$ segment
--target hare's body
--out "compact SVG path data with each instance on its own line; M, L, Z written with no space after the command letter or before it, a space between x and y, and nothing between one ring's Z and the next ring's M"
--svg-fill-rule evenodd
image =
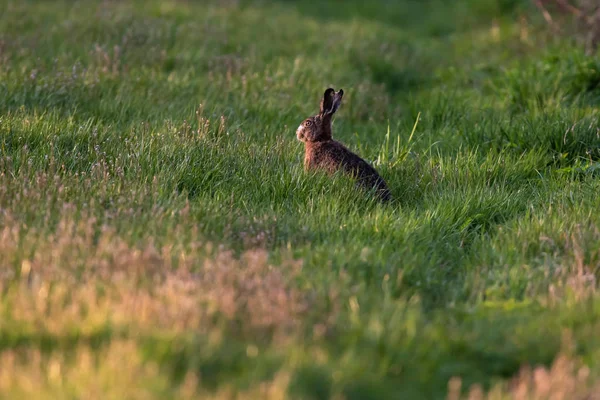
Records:
M334 140L319 142L312 143L308 142L305 145L305 151L304 166L306 170L320 169L332 174L338 171L342 171L349 174L357 179L358 183L366 189L376 189L378 194L382 200L387 201L391 199L390 193L386 183L372 166L357 155L352 152L342 144Z
M378 195L382 200L387 201L391 199L391 195L386 183L372 166L352 152L341 143L332 139L331 118L340 105L343 94L343 89L336 93L331 87L325 93L321 105L320 113L303 121L296 132L297 138L305 144L305 151L304 166L306 170L320 169L330 173L341 171L349 174L358 180L359 184L368 190L375 189Z

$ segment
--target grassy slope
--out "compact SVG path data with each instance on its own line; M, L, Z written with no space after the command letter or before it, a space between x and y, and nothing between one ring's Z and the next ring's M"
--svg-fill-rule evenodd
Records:
M11 397L112 395L118 398L211 395L227 398L237 391L250 398L295 395L304 398L444 397L451 377L462 376L464 388L476 382L488 387L516 375L523 364L550 365L560 351L589 367L593 378L600 372L600 299L596 293L600 256L599 147L600 58L587 58L572 44L549 39L532 28L524 39L515 14L529 11L516 0L415 1L345 2L342 8L334 0L315 4L290 1L262 2L1 2L0 7L0 360L0 390ZM293 135L298 123L317 109L320 92L329 85L346 90L347 98L334 123L337 137L377 165L398 200L391 206L377 205L344 178L305 174L301 168L302 148ZM419 112L421 116L413 137L408 141Z

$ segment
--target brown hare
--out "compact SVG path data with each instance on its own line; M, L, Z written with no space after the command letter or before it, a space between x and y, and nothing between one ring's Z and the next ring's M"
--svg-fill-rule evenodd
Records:
M341 143L332 139L332 116L340 106L344 92L341 88L337 93L333 88L327 88L321 101L319 114L305 119L298 128L296 132L297 139L305 143L304 170L322 169L331 174L337 171L342 171L356 178L361 186L369 190L374 189L382 201L391 201L391 195L386 183L372 166L352 152Z

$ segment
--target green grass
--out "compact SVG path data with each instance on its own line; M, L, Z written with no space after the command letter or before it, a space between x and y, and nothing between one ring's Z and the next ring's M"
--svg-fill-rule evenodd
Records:
M555 367L544 378L569 399L600 381L600 298L597 293L600 270L600 126L600 57L588 57L569 40L549 34L528 2L515 0L340 1L205 1L91 1L0 1L0 366L0 395L9 398L196 398L290 398L317 399L444 398L459 376L464 395L472 384L510 399L512 377L530 385L530 395L543 394L544 382L534 384L518 372L525 366ZM334 136L377 166L396 199L387 206L357 190L349 178L302 171L303 146L295 138L295 126L317 110L320 94L330 85L347 93L334 122Z

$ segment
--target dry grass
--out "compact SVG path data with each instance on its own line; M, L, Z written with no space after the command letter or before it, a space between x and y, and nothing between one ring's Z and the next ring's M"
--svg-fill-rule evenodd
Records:
M188 372L180 385L174 389L161 371L158 364L144 359L140 348L131 340L113 341L99 352L81 344L69 356L59 352L48 354L33 349L21 350L7 350L0 353L0 393L10 394L10 398L15 400L36 398L69 399L75 398L90 399L126 399L139 400L168 398L182 400L202 398L219 400L250 399L282 400L288 398L286 393L289 382L289 374L281 370L271 381L258 384L244 390L235 390L227 385L215 392L209 392L201 388L201 375Z
M561 15L574 16L576 28L575 31L582 40L586 47L590 55L594 53L600 43L600 4L595 0L534 0L534 2L541 11L546 21L556 30L560 29L560 20L565 19ZM553 16L553 11L560 15L557 21ZM552 11L547 8L552 6Z
M115 341L98 354L83 346L76 349L71 357L60 353L44 354L37 350L8 350L0 353L0 362L2 366L0 373L0 392L10 394L10 398L16 399L39 398L58 398L117 399L122 398L137 399L158 398L157 393L165 394L167 383L159 373L157 365L143 361L134 342L128 341L121 342Z
M549 286L549 293L548 300L550 306L566 301L571 301L575 303L590 300L597 294L598 280L596 272L600 266L600 251L582 245L583 240L581 230L577 229L565 239L565 247L571 250L572 257L570 257L565 261L570 263L558 268L556 272L557 277L554 279L554 283ZM593 227L589 232L592 241L600 240L600 232L597 227ZM590 254L585 254L587 250Z
M3 275L1 282L4 307L1 325L12 320L27 330L48 332L57 335L80 330L86 334L107 326L128 327L135 330L158 329L173 332L192 331L209 333L219 321L226 321L227 328L239 330L243 333L286 335L296 331L315 296L294 286L293 281L301 271L301 263L290 259L277 266L270 265L267 251L260 249L247 250L237 259L230 250L215 249L209 244L194 240L184 247L176 243L163 244L160 248L150 242L133 247L107 226L98 223L96 218L77 213L66 205L53 234L47 235L25 227L5 211L3 217L3 227L0 233L0 264ZM30 253L30 257L22 258L23 252Z
M457 378L452 379L448 386L448 400L457 400L462 398L470 400L574 400L593 400L600 399L600 384L590 381L590 370L572 357L561 353L549 368L538 366L534 368L523 366L518 375L511 379L508 383L498 384L486 394L480 385L475 385L470 388L466 396L461 396L461 380Z

